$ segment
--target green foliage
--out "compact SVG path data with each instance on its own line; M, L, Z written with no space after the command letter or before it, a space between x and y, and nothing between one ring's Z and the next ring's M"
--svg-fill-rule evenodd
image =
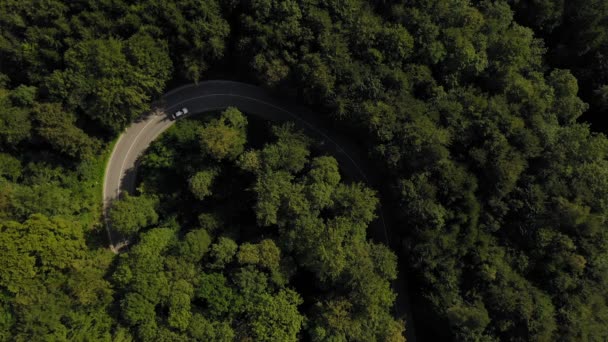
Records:
M473 336L478 338L482 338L484 330L490 322L489 315L482 302L477 302L471 305L467 304L453 306L447 309L447 316L450 323L457 332L456 333L462 338L466 338L469 336Z
M221 221L217 216L217 215L207 213L203 213L198 216L198 221L201 227L211 233L212 233L221 227Z
M300 132L294 130L292 125L287 124L273 127L273 133L277 139L276 143L267 146L260 151L260 163L265 166L265 169L278 170L284 170L290 172L298 172L303 168L309 155L308 147L310 143L309 139Z
M8 147L14 147L21 142L29 138L31 133L30 111L26 108L18 106L19 101L13 102L10 90L0 89L0 143Z
M258 223L264 226L274 224L278 226L284 250L295 255L298 263L312 272L325 286L332 287L344 283L348 284L347 296L357 305L348 314L352 322L352 332L342 338L361 340L382 340L389 326L397 325L388 312L395 298L388 281L396 277L396 261L394 256L385 249L378 248L365 240L367 226L375 216L374 211L378 202L373 192L359 184L347 185L339 184L340 178L336 161L330 157L319 157L312 160L307 168L303 165L288 170L295 172L305 168L305 174L298 178L286 171L272 171L275 164L272 158L262 159L260 169L267 171L258 173L254 191L258 194L255 209ZM270 255L262 257L265 240L257 245L242 244L237 255L238 261L243 264L258 264L272 271L275 258ZM319 313L309 331L312 336L323 331L323 338L338 336L339 329L329 317L325 321ZM277 131L279 138L276 143L265 146L262 152L275 150L273 145L288 144L301 144L302 140L285 138L299 136L283 127ZM358 323L361 328L354 328ZM325 218L320 217L322 211Z
M216 243L211 246L210 254L213 261L210 265L211 268L223 268L227 264L231 262L237 251L238 247L235 241L227 237L220 237Z
M267 172L266 177L260 178L256 182L254 190L256 191L258 199L255 206L256 217L260 225L269 226L278 223L278 211L280 207L282 199L285 195L285 190L291 188L291 182L292 177L289 173L282 171L277 172Z
M550 75L548 81L555 91L556 99L554 103L554 112L556 113L558 120L563 123L572 124L589 106L577 97L578 89L577 79L568 71L556 69Z
M180 254L185 258L194 262L199 262L207 252L211 243L211 238L205 229L198 229L187 233L180 247Z
M199 314L194 314L188 328L189 335L198 340L204 341L223 342L228 342L233 341L235 334L230 325L225 322L221 322L215 321L211 322L203 316Z
M259 269L263 269L270 273L273 282L283 285L286 281L285 276L282 272L281 265L282 261L281 252L273 240L265 239L256 244L244 243L239 246L239 250L236 256L238 263L242 265L256 265Z
M169 315L168 320L169 326L183 332L189 325L192 314L190 308L191 299L194 294L194 290L191 284L190 284L184 280L179 280L172 286L169 301Z
M594 129L603 129L602 114L608 106L606 1L501 0L497 1L436 0L380 1L190 1L79 2L1 1L0 7L0 236L4 263L0 269L0 340L323 340L402 341L404 325L389 314L394 297L389 285L396 275L396 258L389 250L366 240L366 226L375 218L378 202L373 191L358 183L342 184L337 161L317 154L306 137L287 126L274 127L274 141L256 137L257 150L247 145L247 119L235 109L226 110L218 120L176 128L142 160L142 189L161 198L157 203L148 196L127 198L110 217L125 234L140 235L128 253L119 256L111 287L105 275L113 261L111 253L97 250L102 144L147 110L169 80L197 80L233 73L255 77L257 83L286 97L295 95L370 152L373 181L383 189L385 215L396 215L392 228L395 245L404 246L400 259L412 280L417 331L429 340L607 340L608 310L606 295L608 241L605 230L608 144L604 135L592 133L582 120L592 120ZM291 292L290 277L304 270L314 284L303 300ZM213 285L230 305L197 299L203 281ZM121 310L120 319L109 317L112 310ZM160 222L166 227L141 231ZM193 195L206 201L186 201Z
M548 65L553 68L569 69L576 78L581 88L579 94L580 98L591 105L584 118L592 123L596 130L605 132L605 123L601 115L604 108L604 103L602 89L608 82L608 73L606 67L605 55L608 47L608 36L606 32L608 25L605 19L608 12L608 7L605 2L599 1L582 0L574 2L562 1L544 1L536 0L529 4L527 2L511 1L517 19L527 26L533 28L536 34L544 39L548 48L547 59Z
M3 328L7 328L6 324L13 325L9 338L18 340L35 339L41 336L67 341L71 336L77 338L87 337L101 340L109 338L111 319L105 312L105 306L112 301L110 284L103 279L104 268L109 266L108 252L86 254L83 232L78 222L60 218L51 218L41 215L34 215L22 223L8 221L0 223L0 237L3 258L0 267L0 285L3 295L3 303L10 298L10 312L3 311Z
M196 173L190 178L189 183L189 187L191 192L197 199L202 200L212 194L211 188L213 183L214 178L218 175L214 170L205 170Z
M221 273L212 273L208 274L202 274L200 281L200 286L197 291L196 296L205 302L208 313L214 317L220 317L232 311L238 311L238 309L234 307L240 303L237 303L239 299L231 287L228 286L226 279Z
M13 181L17 181L21 175L22 169L21 162L16 158L8 154L4 153L0 153L0 176L4 177L9 180Z
M82 203L76 203L71 201L72 192L60 186L56 181L46 183L42 182L34 184L30 186L16 185L9 186L10 190L7 194L10 200L9 204L10 208L9 212L11 217L18 219L24 219L35 213L41 213L48 216L61 215L69 215L78 212L81 208Z
M221 2L215 0L202 2L189 0L171 3L166 3L158 1L145 1L143 5L135 9L136 13L135 18L141 17L143 21L157 29L163 30L163 36L167 37L171 47L180 52L174 54L174 64L182 76L196 82L205 76L211 65L224 57L226 46L226 40L230 32L230 26L221 13Z
M55 103L50 104L37 104L34 108L34 120L37 124L36 131L39 136L51 145L54 149L71 157L81 159L90 158L99 152L100 143L97 139L90 137L83 131L75 126L76 117L73 114L63 111L60 104Z
M34 105L37 93L36 87L23 85L21 85L14 89L13 89L9 95L10 100L15 106L24 107L30 107Z
M154 305L148 301L142 296L137 293L127 294L123 300L121 304L123 309L123 313L124 317L129 324L136 324L143 323L147 321L153 320L154 314Z
M252 320L250 327L250 337L257 341L298 341L297 335L304 321L304 317L299 314L297 307L303 302L298 294L291 290L287 289L278 293L275 297L265 294L256 298L247 316Z
M219 119L212 121L204 126L199 132L200 141L203 152L215 159L219 160L226 159L233 160L243 152L246 139L246 133L247 121L244 115L239 112L236 108L231 107L225 110L221 115Z
M109 218L113 229L128 236L136 233L141 229L158 223L158 215L155 210L157 202L154 198L146 196L131 196L125 193L121 199L113 203L109 212Z
M65 99L68 108L80 110L106 127L116 132L125 127L129 122L149 108L151 96L159 94L170 75L171 62L168 56L168 48L166 43L155 39L147 35L138 33L125 41L112 38L82 41L71 48L65 53L66 70L56 71L48 78L46 85L54 98Z
M241 245L237 254L237 259L240 264L251 264L258 265L271 271L274 270L278 270L280 263L280 251L273 241L266 239L255 245L247 243Z
M560 337L602 339L605 333L600 327L606 305L590 310L591 295L579 300L578 291L596 292L607 271L602 265L589 263L588 256L606 254L605 236L599 231L607 207L594 199L602 197L605 138L576 123L588 106L576 96L579 92L595 106L604 106L602 86L608 84L604 69L605 4L591 1L576 3L541 1L438 1L373 2L373 12L366 1L343 2L340 6L306 3L281 6L277 3L252 4L242 10L239 35L241 57L249 60L260 82L279 91L296 92L305 101L330 113L336 124L364 143L386 171L381 182L389 182L399 192L388 201L398 205L399 226L394 228L404 241L407 260L415 272L417 301L414 307L424 322L416 328L430 339L487 340L548 340ZM294 236L313 236L321 242L320 233L312 228L328 222L335 232L348 232L347 223L300 216L310 211L313 198L345 216L368 222L373 216L373 206L359 199L363 191L324 184L313 191L279 171L286 162L271 163L281 154L268 149L269 158L252 154L242 157L243 168L260 175L254 188L257 193L256 213L259 224L287 226ZM348 259L341 256L338 239L324 251L328 256L321 269L329 280L348 268ZM322 323L310 329L313 339L346 338ZM565 68L575 66L573 71L547 69L543 61L546 46L534 31L519 24L529 24L547 40L550 65ZM598 319L588 324L576 318L586 309L596 312ZM352 308L334 302L325 304L343 315ZM347 319L341 320L355 333L366 331ZM504 306L494 301L499 292L512 302ZM531 293L516 300L509 294L518 291ZM287 246L315 247L300 240ZM291 225L283 214L300 219ZM504 265L497 265L494 259L505 259ZM349 214L351 205L359 209ZM568 220L557 212L567 212Z
M180 163L159 167L177 176L179 184L195 171L188 184L158 188L160 221L175 228L154 228L139 235L139 240L121 259L113 276L121 303L122 317L132 332L140 339L188 340L194 338L218 341L229 339L272 341L293 341L313 336L323 329L327 338L342 336L342 339L403 341L404 323L393 318L390 312L396 297L389 283L396 278L396 257L387 247L367 241L366 227L374 218L378 201L373 191L360 184L342 184L337 160L328 156L311 156L308 138L288 125L272 128L274 139L259 149L250 149L238 158L218 159L201 157L198 150L178 151L199 138L190 133L198 124L185 121L161 138L167 152L180 160L191 160L192 164L184 170ZM205 213L200 213L200 202L185 203L179 199L183 191L192 191L195 178L207 172L195 170L213 170L214 191L205 193ZM333 300L337 296L352 304L346 316L353 330L344 334L326 308L318 309L313 305ZM211 125L221 123L245 128L244 116L236 111L229 111ZM179 204L183 218L165 218L174 204ZM309 287L306 300L295 290L303 286ZM200 229L185 229L197 217ZM305 272L307 279L291 280L299 271ZM145 171L144 185L149 177L158 177L157 173ZM174 139L179 136L184 138L177 146Z
M308 177L307 182L309 186L307 189L307 195L311 203L317 204L319 208L323 208L332 204L332 194L341 179L338 168L337 161L331 157L323 156L312 159L311 168L307 175Z

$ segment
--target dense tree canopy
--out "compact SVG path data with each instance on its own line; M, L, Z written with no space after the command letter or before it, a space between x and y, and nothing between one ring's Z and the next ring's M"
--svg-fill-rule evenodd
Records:
M131 196L125 193L121 199L113 203L110 209L108 217L111 225L117 232L127 235L131 235L136 233L141 229L158 223L158 216L155 211L156 201L153 197L143 196Z
M405 245L404 272L408 263L414 279L414 309L419 318L418 332L432 339L479 339L550 340L561 336L570 339L606 339L606 301L596 299L606 297L604 267L587 259L606 255L604 207L596 202L604 188L602 166L606 161L605 136L590 133L587 126L576 121L588 107L577 96L578 82L569 71L561 69L547 70L543 64L544 43L531 30L515 22L510 6L536 8L537 12L525 10L516 13L536 15L533 24L549 30L560 15L560 2L413 1L367 3L355 1L343 2L343 6L270 2L263 6L243 6L240 29L241 55L249 60L258 80L281 91L291 87L310 105L322 105L335 120L366 136L366 143L392 178L393 198L399 204L400 230ZM605 16L597 3L583 6L571 4L577 20L585 21L580 32L576 24L567 28L581 48L571 50L584 53L601 45L602 34L596 32ZM580 227L599 227L580 235ZM276 188L284 185L268 184L269 195ZM561 218L566 211L578 218ZM273 223L273 212L263 217ZM561 53L556 57L573 60Z
M81 110L108 128L118 130L149 108L150 96L159 94L170 74L171 63L167 54L167 45L158 43L150 36L143 34L137 34L124 41L113 39L93 40L80 42L65 53L66 70L56 71L48 78L46 85L53 98L66 100L69 107Z
M160 212L168 213L177 206L177 220L190 224L178 226L168 221L140 234L135 246L123 256L114 277L122 297L121 307L126 323L139 339L157 339L171 331L173 338L199 338L202 327L208 326L207 338L218 339L220 330L229 337L259 341L334 340L383 341L390 337L396 341L402 340L403 324L392 317L391 310L395 297L389 283L396 278L396 256L385 247L367 240L366 228L372 219L378 202L373 191L361 184L342 184L337 162L333 157L323 156L310 157L312 142L289 125L275 127L271 130L273 138L260 149L243 150L246 146L246 120L236 108L229 108L220 115L220 121L225 120L243 131L242 145L229 162L208 151L210 144L201 140L199 150L180 150L179 146L171 143L175 137L190 137L187 146L201 139L198 135L187 133L193 130L205 133L219 122L214 117L205 121L181 121L154 144L142 161L144 168L143 190L160 195ZM164 146L181 160L188 160L188 164L172 164L169 171L163 166L146 162L168 152L157 147ZM341 315L351 323L346 330L331 317L335 300L350 304ZM313 278L295 280L300 272L311 274ZM162 186L172 178L172 187ZM304 288L308 288L306 298L301 294ZM167 315L158 314L159 305ZM215 191L209 191L208 179ZM257 131L257 139L261 138L262 131ZM188 221L195 214L196 221Z
M548 50L547 55L548 64L553 67L570 69L577 78L581 87L581 97L590 104L591 108L585 117L591 122L596 130L606 132L606 121L604 113L608 108L608 65L606 59L608 51L608 4L603 1L586 0L568 1L545 1L537 0L530 3L522 1L512 1L515 15L523 24L532 28L536 34L544 39Z
M219 119L211 121L199 130L200 141L204 152L209 154L213 158L220 160L225 159L235 159L243 150L246 140L246 131L247 119L235 108L231 107L222 113ZM210 177L210 173L209 175L205 177Z
M401 341L404 324L390 313L395 295L389 285L399 271L407 275L418 338L432 340L602 340L608 339L607 203L608 142L602 133L607 128L602 118L608 108L608 8L604 0L490 0L172 1L9 1L0 1L0 250L0 340L272 340ZM262 123L256 123L234 109L170 129L141 160L139 193L117 202L110 216L117 229L134 241L130 250L117 257L108 251L101 215L101 188L105 159L119 132L148 109L167 87L212 78L238 78L269 88L282 98L310 106L332 126L366 148L377 172L377 185L343 181L336 160L321 153L315 142L286 125L273 127L269 139ZM381 200L394 238L388 247L369 240L365 232Z
M17 89L10 91L6 89L0 89L0 104L1 108L0 117L0 141L5 149L14 147L19 143L31 137L31 123L29 110L23 107L29 104L22 106L20 101L15 101L15 99L12 95L17 93ZM34 102L32 101L29 105L30 105Z
M78 227L78 222L57 218L52 219L40 214L35 214L22 223L7 221L0 224L2 257L0 272L0 285L3 289L2 304L2 332L0 336L3 340L30 340L42 337L56 340L87 339L107 340L113 323L104 308L112 301L112 291L109 283L102 277L110 263L112 254L107 251L87 254L82 229ZM13 324L15 329L9 330Z

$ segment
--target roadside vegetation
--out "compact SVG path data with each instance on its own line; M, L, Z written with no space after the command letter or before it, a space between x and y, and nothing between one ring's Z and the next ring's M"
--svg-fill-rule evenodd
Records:
M0 340L155 340L181 338L220 340L224 336L287 340L298 338L371 341L400 337L403 324L388 314L393 295L386 282L395 276L393 253L399 258L395 271L408 273L417 337L427 340L608 340L608 230L608 140L599 132L608 127L601 120L608 103L606 7L602 1L505 0L297 1L43 1L0 1L0 326ZM120 230L137 241L128 252L115 257L105 246L100 218L101 166L108 143L170 86L217 77L246 79L320 112L337 128L365 146L385 181L383 195L394 224L391 230L399 241L392 252L365 239L365 227L373 215L374 194L365 186L340 183L338 166L292 128L274 127L274 136L259 144L246 132L247 122L234 109L203 123L180 124L157 142L142 161L144 172L138 195L118 204L113 214ZM211 303L208 298L232 298L227 303ZM321 227L337 235L318 236ZM285 308L281 316L267 308ZM235 204L232 192L245 197ZM312 279L313 287L298 287Z
M113 223L132 238L131 248L119 257L118 265L112 276L123 324L140 340L179 340L227 341L238 340L271 341L322 340L402 341L403 323L392 318L391 311L395 296L390 287L390 281L396 279L396 256L386 246L373 243L366 238L366 227L374 217L378 201L373 191L362 184L342 182L338 164L334 158L314 152L313 142L287 124L253 132L258 141L266 135L266 142L258 149L251 148L247 141L247 118L235 108L229 108L218 117L205 122L190 120L180 121L156 141L142 160L140 194L123 198L112 208ZM122 215L128 205L130 215Z

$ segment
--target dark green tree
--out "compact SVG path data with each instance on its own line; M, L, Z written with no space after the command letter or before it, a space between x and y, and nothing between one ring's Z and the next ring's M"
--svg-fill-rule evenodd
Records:
M201 147L204 153L218 160L227 159L233 160L243 152L246 141L246 133L247 121L246 117L235 108L232 107L225 110L221 115L219 119L215 119L206 125L199 132Z
M132 196L125 193L122 198L112 203L109 213L109 219L113 229L127 236L133 235L143 228L156 224L158 220L158 215L155 210L157 202L154 198L146 196Z
M65 100L69 110L78 110L96 120L105 127L114 131L119 131L135 118L148 109L151 97L159 94L170 76L171 66L166 42L157 40L145 34L139 33L126 40L121 40L113 38L82 41L70 48L65 54L66 70L56 71L48 78L46 85L53 97L59 100Z

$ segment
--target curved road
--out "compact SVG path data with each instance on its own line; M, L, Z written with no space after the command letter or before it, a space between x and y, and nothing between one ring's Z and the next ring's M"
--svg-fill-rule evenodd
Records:
M158 105L158 110L150 113L134 123L124 131L116 143L106 167L103 191L104 205L104 214L108 210L111 202L119 197L121 191L134 192L135 186L137 161L139 157L156 138L174 123L167 115L183 107L187 107L191 113L201 113L233 106L246 113L266 120L277 121L292 121L299 128L312 137L325 142L323 148L338 160L341 172L354 180L360 180L373 186L381 183L379 177L374 170L374 165L362 158L364 154L360 147L344 136L325 130L326 124L321 117L306 108L282 101L261 88L244 83L229 81L206 81L177 88L165 94ZM395 285L395 290L399 294L396 308L405 307L408 325L406 331L408 341L415 341L415 336L405 281L401 275ZM378 218L371 226L370 232L375 241L383 241L391 247L391 236L389 226L385 222L380 208ZM128 243L116 236L106 224L111 250L116 252Z

